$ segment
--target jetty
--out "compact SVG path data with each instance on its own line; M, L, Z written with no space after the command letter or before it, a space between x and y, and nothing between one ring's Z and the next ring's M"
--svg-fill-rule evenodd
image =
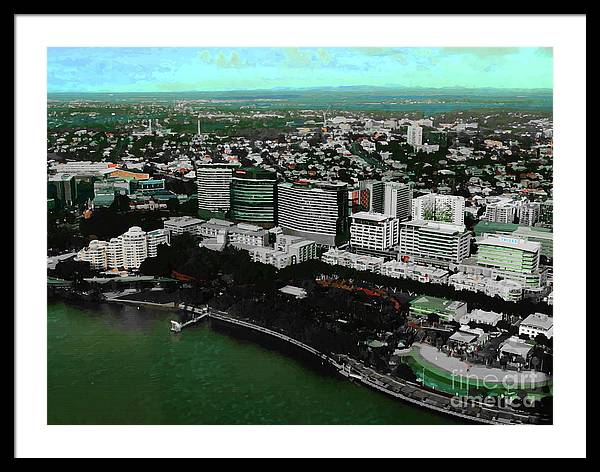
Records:
M192 313L192 318L185 322L179 322L171 319L171 331L177 333L181 332L183 328L191 325L205 318L209 315L209 311L208 306L199 307L188 306L184 304L179 304L179 308L187 312Z

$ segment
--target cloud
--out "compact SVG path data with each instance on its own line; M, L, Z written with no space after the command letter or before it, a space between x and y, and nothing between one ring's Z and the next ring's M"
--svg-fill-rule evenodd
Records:
M329 52L324 49L318 49L317 52L317 56L320 61L323 65L328 65L332 63L333 59L329 53Z
M513 54L517 54L520 50L520 48L514 47L445 47L441 49L441 53L453 55L451 54L473 55L482 58L497 56L504 56Z
M312 65L313 60L312 55L309 51L303 51L298 48L284 48L284 54L285 58L284 63L291 67L304 67Z
M242 67L247 64L241 59L239 54L234 51L228 57L222 52L218 54L215 63L218 67L223 68L233 68Z
M199 52L198 55L197 55L200 60L201 61L208 64L212 63L213 60L210 51L206 50Z

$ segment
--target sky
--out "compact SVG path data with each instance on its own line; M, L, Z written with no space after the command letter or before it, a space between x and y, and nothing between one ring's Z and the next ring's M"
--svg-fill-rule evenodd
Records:
M523 89L552 88L553 61L552 48L513 48L509 47L453 48L186 48L48 48L48 92L163 92L241 90L346 86L380 86L441 88L445 87L490 88L519 88Z

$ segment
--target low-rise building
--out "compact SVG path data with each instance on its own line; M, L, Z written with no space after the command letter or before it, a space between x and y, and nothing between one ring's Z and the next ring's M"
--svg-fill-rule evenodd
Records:
M471 322L492 326L496 326L498 322L503 319L503 315L500 313L478 309L475 309L461 317L459 321L461 324L466 325Z
M322 255L321 260L326 263L332 265L338 265L362 271L368 271L378 273L380 273L385 258L366 255L361 255L342 250L335 248L331 248Z
M409 313L414 317L421 318L426 317L431 314L439 316L440 320L449 322L452 321L456 321L467 313L467 305L465 302L450 300L429 296L421 296L409 302Z
M448 282L449 272L445 269L420 265L409 262L396 261L392 260L383 263L380 273L383 275L394 278L405 278L419 281L419 282L444 284Z
M239 223L239 224L227 227L227 235L228 243L233 244L239 244L253 246L267 246L269 241L269 235L268 231L258 226L244 223Z
M553 317L540 313L534 313L526 317L519 325L519 335L528 335L531 339L535 338L538 334L542 334L548 338L553 338Z
M448 284L458 290L465 290L477 292L481 292L489 296L493 297L497 296L507 301L520 301L523 297L523 286L517 282L510 280L497 280L491 276L487 276L483 274L459 272L448 277Z
M510 364L518 364L522 365L528 362L532 355L533 349L533 345L524 341L517 336L512 336L499 345L500 356L507 356Z
M171 236L176 235L187 233L194 235L198 235L200 225L205 221L200 219L194 218L190 216L183 216L179 217L174 217L170 218L164 222L164 229L168 231Z
M219 233L223 231L223 229L226 233L228 229L234 225L234 223L229 221L212 218L206 222L199 225L198 231L201 236L211 238L215 238Z
M317 258L317 245L315 241L309 240L299 237L281 234L277 236L275 247L252 245L236 242L231 245L237 249L247 251L253 261L271 265L279 269L292 265L300 263Z

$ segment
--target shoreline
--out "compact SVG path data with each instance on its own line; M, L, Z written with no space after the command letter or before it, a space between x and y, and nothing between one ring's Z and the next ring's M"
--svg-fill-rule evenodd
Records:
M476 406L468 407L462 407L460 411L452 410L450 400L447 396L425 389L421 385L406 380L394 379L378 373L347 356L337 355L340 359L345 359L345 363L340 363L331 357L306 344L287 335L249 322L231 317L223 312L209 308L207 320L215 319L235 325L248 328L287 342L298 347L324 361L340 375L391 396L447 416L457 417L472 423L487 424L537 424L539 423L530 421L538 417L512 411L495 409L480 403ZM178 308L184 311L188 308L194 310L199 308L180 304ZM396 384L395 388L388 385L391 383ZM486 413L487 418L482 416L482 412ZM476 414L468 414L471 410Z
M231 326L241 327L282 341L289 346L294 346L306 354L310 354L316 360L320 359L321 366L336 370L336 374L367 387L424 409L430 410L442 415L460 419L471 424L486 424L490 425L509 424L539 424L541 423L526 421L531 417L526 414L489 408L481 404L473 408L477 414L468 414L469 406L462 407L460 411L452 410L449 397L426 389L421 385L402 379L392 379L387 376L376 372L355 360L344 355L335 355L346 361L342 363L312 347L285 334L242 320L231 317L225 312L209 308L209 316L203 318L207 321L217 320ZM165 305L142 301L114 299L95 301L83 299L56 297L61 300L69 302L78 301L86 304L90 302L111 304L120 303L130 306L135 305L165 311L171 311L175 314L188 311L184 308L198 309L189 305L170 303ZM486 410L488 418L479 416L483 410ZM519 420L510 422L510 418ZM388 386L393 383L393 387Z

